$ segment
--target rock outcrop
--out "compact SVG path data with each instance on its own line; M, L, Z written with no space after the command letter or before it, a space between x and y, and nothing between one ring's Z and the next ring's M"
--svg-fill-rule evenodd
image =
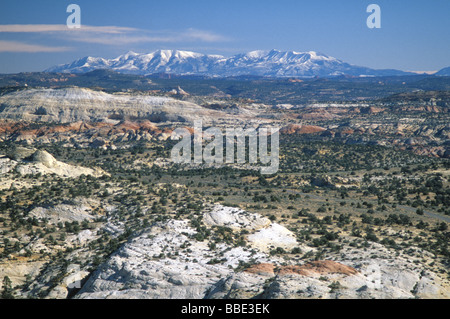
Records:
M32 158L33 162L38 163L40 163L48 168L53 168L57 166L58 165L58 161L50 154L44 150L37 150L32 156Z
M194 103L182 101L167 97L123 94L113 94L82 88L63 88L61 89L31 89L9 93L0 97L0 117L6 119L31 121L36 122L71 123L80 121L89 122L103 121L109 119L116 120L145 119L155 122L192 122L198 119L208 122L212 119L228 117L225 113L204 108Z
M326 131L326 129L322 127L318 126L310 125L290 124L281 129L280 132L287 135L292 134L309 134L320 133Z
M72 177L77 177L81 175L91 175L95 177L99 177L107 173L99 168L88 168L64 163L55 159L51 154L44 150L37 150L20 147L14 150L8 157L0 157L0 173L5 174L14 171L21 175L52 174L67 178ZM1 177L7 177L5 176L0 176Z
M173 220L157 223L137 235L122 247L97 269L75 298L161 298L184 299L217 298L389 298L446 298L450 297L444 283L434 273L420 271L413 266L412 262L402 258L389 259L391 252L381 244L373 246L379 257L368 257L375 250L367 249L365 257L359 250L347 250L343 260L321 260L304 263L292 260L287 263L285 259L273 254L269 254L263 246L282 247L285 243L290 231L280 225L276 224L257 214L251 214L238 209L218 205L203 215L203 224L213 232L221 227L226 227L236 232L248 231L247 246L235 246L225 243L216 243L213 247L208 239L199 240L194 239L197 232L187 220ZM271 236L271 231L275 228L285 236ZM262 232L257 241L252 241L251 237Z

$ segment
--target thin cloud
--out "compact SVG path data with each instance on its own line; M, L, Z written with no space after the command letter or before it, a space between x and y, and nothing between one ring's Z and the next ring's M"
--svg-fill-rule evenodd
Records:
M61 52L68 51L71 49L67 47L55 47L39 45L20 42L14 41L6 41L0 40L0 52L25 52L29 53L46 52Z
M80 33L74 32L66 35L70 36L70 40L89 43L96 43L106 45L114 45L112 46L140 43L166 43L189 42L218 42L229 41L229 39L221 35L206 31L194 29L190 29L180 32L166 31L131 30L133 31L120 34L98 34L95 29L88 33Z
M174 42L174 39L166 37L137 36L121 35L123 36L106 36L84 35L78 35L70 38L70 40L79 42L99 44L106 45L117 46L129 44L140 43L158 43Z
M190 29L181 34L181 37L187 39L192 40L196 40L204 42L218 42L229 41L230 39L224 36L207 31L190 28Z
M129 27L111 26L95 26L83 25L79 28L70 29L66 25L60 24L14 24L9 25L0 25L0 33L36 33L49 34L61 39L72 41L91 43L96 43L106 45L120 45L136 43L164 43L187 42L217 42L228 41L229 39L221 35L208 31L190 28L186 30L179 32L164 30L166 31L157 31L138 29Z
M172 43L213 43L230 41L230 39L224 36L208 31L191 28L177 32L172 30L145 30L128 27L112 26L95 26L83 25L79 28L70 29L65 24L13 24L9 25L0 25L0 35L11 33L33 34L40 33L40 38L44 37L49 40L67 43L68 42L74 42L114 46L125 46L133 44L159 43L163 44ZM0 52L61 52L73 49L65 46L52 46L35 44L16 41L10 41L0 40ZM29 41L36 41L35 37L34 39Z
M124 34L122 33L137 31L138 29L128 27L108 26L97 26L81 25L81 27L72 29L68 28L67 25L61 24L15 24L13 25L0 25L0 32L5 33L40 33L63 32L91 32L109 34Z

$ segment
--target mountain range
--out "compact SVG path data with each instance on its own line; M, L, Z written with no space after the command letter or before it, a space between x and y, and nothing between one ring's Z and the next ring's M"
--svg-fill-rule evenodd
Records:
M333 57L313 51L304 52L272 50L268 51L259 50L227 57L219 55L210 55L188 51L172 50L160 50L147 54L140 54L131 51L112 59L86 56L71 63L55 66L44 71L48 72L71 73L84 73L99 69L106 69L128 74L148 75L158 73L162 73L182 75L198 75L214 77L223 77L248 75L272 77L328 77L345 75L350 76L385 76L408 75L412 73L391 69L374 69L350 64Z

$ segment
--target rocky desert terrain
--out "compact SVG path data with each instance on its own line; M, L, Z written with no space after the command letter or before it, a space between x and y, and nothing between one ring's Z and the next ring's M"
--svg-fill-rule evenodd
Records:
M171 90L108 90L96 87L12 87L2 90L0 97L0 263L1 294L2 298L91 298L212 299L234 298L303 299L370 299L450 298L449 258L450 186L449 91L414 91L370 100L322 101L294 104L278 103L217 93L197 94L176 84ZM280 128L280 169L276 174L264 175L243 165L176 165L170 159L173 130L180 127L193 131L193 122L200 118L205 127L230 127L255 128L274 126ZM302 81L294 81L290 85L303 85Z

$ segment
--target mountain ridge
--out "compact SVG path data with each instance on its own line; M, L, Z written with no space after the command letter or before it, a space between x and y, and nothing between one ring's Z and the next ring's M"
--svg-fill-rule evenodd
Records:
M445 67L447 68L442 68L442 69L435 73L435 75L440 76L450 76L450 67Z
M409 72L391 69L374 69L353 65L333 57L313 51L300 52L294 51L281 51L273 49L269 51L257 50L235 55L227 58L221 55L209 55L197 52L178 50L158 50L150 53L142 54L131 51L112 59L107 59L100 57L84 57L70 63L54 66L44 72L72 73L84 73L98 69L107 69L128 74L148 75L158 73L164 73L184 75L203 75L215 77L223 77L247 75L252 75L272 77L330 77L346 75L353 76L385 76L414 74Z

